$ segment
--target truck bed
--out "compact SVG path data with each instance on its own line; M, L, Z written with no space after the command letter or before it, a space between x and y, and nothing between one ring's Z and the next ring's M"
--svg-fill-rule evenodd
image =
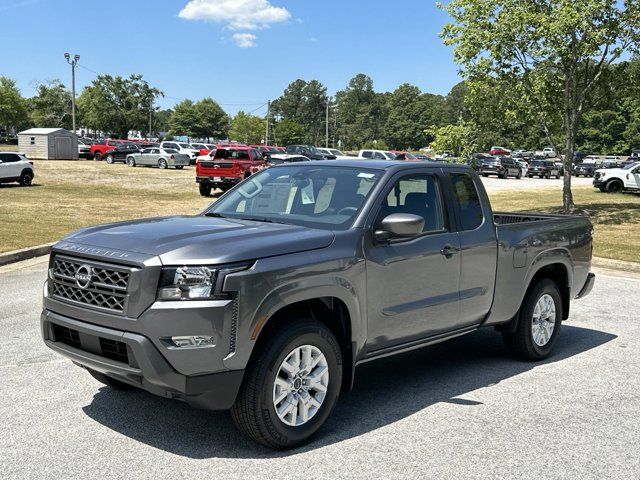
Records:
M504 322L515 315L525 293L521 285L527 285L533 272L552 258L554 262L560 262L566 265L571 298L575 296L585 283L589 270L592 251L592 225L586 216L530 213L495 212L493 216L496 231L497 245L497 265L494 303L487 324Z

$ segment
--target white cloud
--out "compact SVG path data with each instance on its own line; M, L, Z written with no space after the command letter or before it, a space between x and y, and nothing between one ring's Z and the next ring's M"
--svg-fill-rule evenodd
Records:
M204 20L227 24L233 30L252 30L265 28L275 23L285 22L291 18L291 14L286 8L273 6L268 0L190 0L180 12L179 17L190 20Z
M247 48L256 46L256 36L252 34L248 33L237 33L232 36L238 47L243 48Z

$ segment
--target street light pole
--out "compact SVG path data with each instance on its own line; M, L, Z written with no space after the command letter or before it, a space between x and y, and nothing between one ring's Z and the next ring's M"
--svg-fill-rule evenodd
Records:
M72 59L68 52L63 55L67 61L71 66L72 82L71 88L72 98L72 131L76 134L76 121L75 92L75 69L76 65L80 58L80 55L75 54Z
M329 109L330 97L327 97L326 109L325 128L325 148L329 148Z

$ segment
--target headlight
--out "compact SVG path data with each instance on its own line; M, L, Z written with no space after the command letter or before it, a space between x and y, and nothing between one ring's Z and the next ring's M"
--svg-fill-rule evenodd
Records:
M222 290L224 278L227 274L237 272L249 268L252 264L238 264L234 265L215 268L208 266L189 266L164 268L161 275L157 298L162 300L224 299L229 297Z

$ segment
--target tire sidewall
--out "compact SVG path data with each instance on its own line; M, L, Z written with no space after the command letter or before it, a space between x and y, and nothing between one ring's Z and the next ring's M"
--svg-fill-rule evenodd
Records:
M161 169L165 169L169 166L168 165L166 161L167 160L161 159L158 162L158 167Z
M323 425L330 414L336 402L340 392L342 380L342 363L340 349L335 338L326 328L310 326L301 332L285 337L266 351L268 358L260 375L262 386L259 395L259 402L262 418L269 434L281 444L285 444L289 447L303 443ZM320 409L313 418L303 425L296 427L288 426L281 421L276 412L273 403L273 389L275 378L281 364L291 351L302 345L313 345L323 353L327 361L329 372L329 384L326 395Z
M115 163L114 162L114 159L112 155L108 155L106 158L106 163L111 164Z
M20 184L27 187L32 185L33 177L33 173L29 171L27 171L21 174Z
M542 359L550 354L555 344L560 333L562 319L563 315L561 295L555 283L550 280L542 280L531 292L524 304L519 321L527 342L529 348L535 357ZM556 316L553 333L548 343L543 346L538 346L533 339L532 325L533 313L536 304L541 297L548 293L553 299L555 306Z

